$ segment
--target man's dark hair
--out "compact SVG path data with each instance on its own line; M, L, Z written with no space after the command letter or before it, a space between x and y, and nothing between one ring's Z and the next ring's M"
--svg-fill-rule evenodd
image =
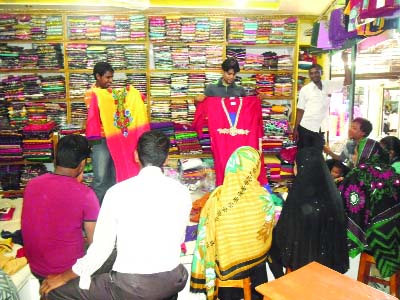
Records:
M386 136L380 140L380 144L384 147L386 151L391 152L389 151L394 151L394 155L396 158L400 158L400 141L397 137L393 136Z
M69 135L61 138L58 143L57 146L56 161L56 165L62 167L75 169L84 160L88 158L90 154L90 150L88 142L86 138L80 135Z
M323 69L321 65L317 64L312 64L310 68L309 69L309 70L313 69L317 69L321 71L323 71Z
M114 69L113 68L109 63L105 62L98 62L94 67L93 72L94 78L97 79L96 76L96 74L100 74L98 75L102 76L108 71L114 73Z
M371 132L373 127L372 126L371 122L369 120L362 118L355 118L352 122L358 123L360 127L360 129L365 135L364 137L370 136L369 135Z
M240 69L238 61L234 58L232 57L230 57L226 59L225 60L221 65L223 71L228 72L229 72L229 70L233 69L234 73L236 73L240 72Z
M163 133L159 131L148 131L141 135L139 139L137 149L140 162L143 167L149 166L153 166L162 167L168 155L169 150L170 146L170 141L168 137Z

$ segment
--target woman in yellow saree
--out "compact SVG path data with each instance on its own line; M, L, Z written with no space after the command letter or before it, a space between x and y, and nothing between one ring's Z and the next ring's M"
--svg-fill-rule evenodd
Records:
M205 293L208 300L215 299L215 281L217 277L223 280L244 278L250 276L252 283L253 300L262 299L260 295L254 290L255 286L267 281L265 261L271 244L274 215L274 206L269 193L260 184L257 179L260 171L260 154L254 148L246 146L237 149L231 156L227 163L223 185L219 186L211 195L201 212L198 230L198 235L192 265L190 289L192 293ZM224 296L220 288L219 300L235 299L229 291L222 291L229 295Z

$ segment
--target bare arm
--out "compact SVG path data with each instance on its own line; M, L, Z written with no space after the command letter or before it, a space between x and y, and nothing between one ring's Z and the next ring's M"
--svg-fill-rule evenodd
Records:
M89 222L84 222L84 228L86 235L88 244L90 245L93 241L93 237L96 224L96 222L95 221L91 221Z
M339 161L343 161L342 160L341 156L336 154L330 149L328 145L324 145L323 151L334 159Z

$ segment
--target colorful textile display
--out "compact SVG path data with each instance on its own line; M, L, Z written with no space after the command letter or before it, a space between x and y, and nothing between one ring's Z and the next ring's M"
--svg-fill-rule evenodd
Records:
M150 129L148 121L146 108L143 102L140 92L132 86L120 89L109 89L93 88L92 98L89 106L86 131L86 134L89 139L99 139L101 136L101 124L103 126L108 148L115 164L117 183L138 174L139 168L138 163L134 161L133 154L136 148L138 139L142 134Z
M378 156L373 156L369 161L359 164L357 168L352 169L343 181L339 188L347 210L348 222L347 235L350 247L349 253L352 258L364 251L371 251L376 263L377 267L383 278L388 277L400 270L399 254L400 250L400 177L389 164L380 160Z
M190 290L195 293L205 293L208 300L215 299L215 281L217 277L223 280L227 280L264 262L272 240L272 231L274 216L274 205L269 193L256 181L260 171L260 155L253 147L241 147L231 155L226 166L224 183L211 194L201 211L196 245L193 257ZM230 234L235 231L234 235Z

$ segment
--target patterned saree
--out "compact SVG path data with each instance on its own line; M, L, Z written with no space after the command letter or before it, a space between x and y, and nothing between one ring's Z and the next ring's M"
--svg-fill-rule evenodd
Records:
M217 277L223 280L227 280L264 262L271 244L274 213L274 206L269 193L261 186L257 179L260 171L260 154L253 148L247 146L239 148L232 154L227 163L223 185L219 186L211 195L201 212L198 230L198 235L192 263L190 290L194 293L205 293L210 300L215 298L215 278Z
M364 251L370 251L375 259L377 267L383 277L389 277L400 269L400 177L390 165L379 160L379 156L375 156L366 163L361 163L358 167L353 169L346 177L339 188L344 201L348 216L348 225L347 234L349 245L350 256L353 257Z

